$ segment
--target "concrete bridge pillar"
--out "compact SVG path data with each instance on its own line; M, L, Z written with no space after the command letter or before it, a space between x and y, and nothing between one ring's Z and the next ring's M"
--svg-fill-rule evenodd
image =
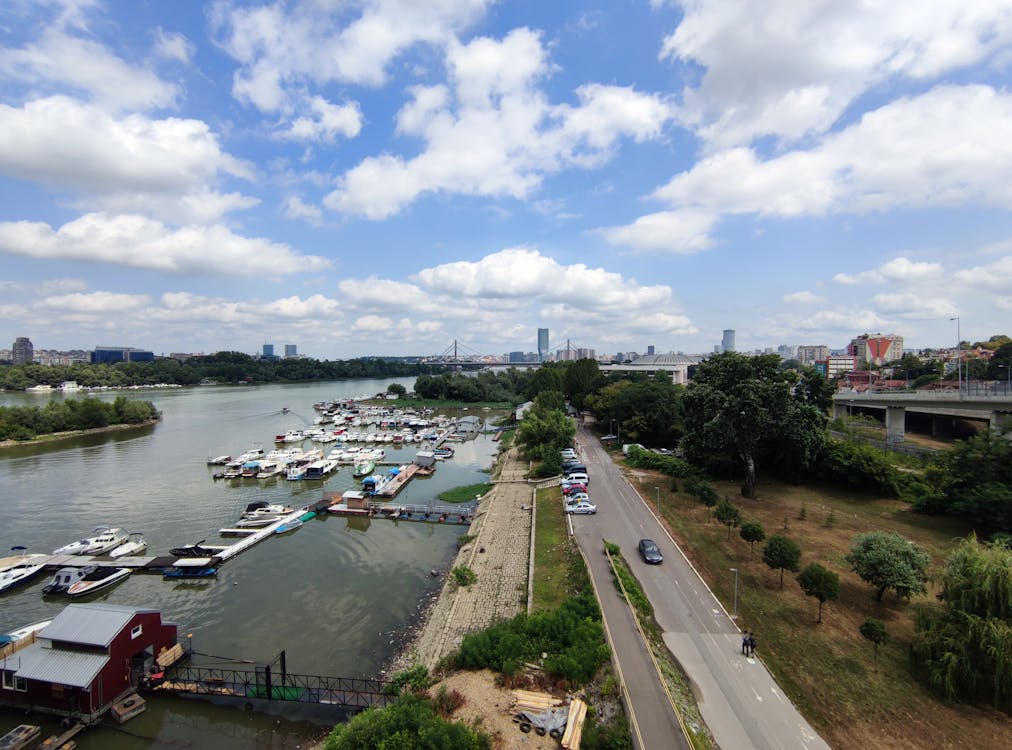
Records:
M991 412L990 419L990 428L993 433L1000 435L1008 434L1012 429L1012 413L1005 411L996 410Z
M833 415L835 419L843 419L848 416L849 409L847 405L839 402L834 402L833 409Z
M891 405L886 407L886 417L885 421L886 429L886 442L890 444L894 443L903 442L905 438L905 408L901 406L893 406Z

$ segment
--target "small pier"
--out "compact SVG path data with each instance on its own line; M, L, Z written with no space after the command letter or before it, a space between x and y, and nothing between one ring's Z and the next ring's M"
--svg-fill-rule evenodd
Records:
M165 681L152 688L158 692L225 697L302 702L357 709L386 706L396 698L386 692L387 682L378 679L317 676L288 673L283 666L279 672L272 671L271 665L260 666L253 670L245 670L184 665L175 667L165 673Z
M477 510L475 504L457 505L405 505L371 501L363 504L363 507L352 507L345 503L337 503L328 509L331 514L342 516L354 516L380 519L467 525L473 521Z
M407 464L405 468L387 482L376 495L383 497L395 497L400 491L418 472L422 468L415 464Z

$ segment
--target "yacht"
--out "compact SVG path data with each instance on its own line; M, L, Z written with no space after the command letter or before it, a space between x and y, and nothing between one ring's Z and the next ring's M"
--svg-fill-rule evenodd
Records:
M53 551L53 555L101 555L111 551L128 541L130 535L121 528L97 527L93 536L63 546Z
M305 479L309 480L314 479L322 479L337 469L338 461L331 459L322 459L313 462L307 465Z
M14 547L11 551L22 551L20 555L0 561L0 592L13 588L26 582L42 570L44 566L44 561L48 556L40 554L25 554L25 547Z

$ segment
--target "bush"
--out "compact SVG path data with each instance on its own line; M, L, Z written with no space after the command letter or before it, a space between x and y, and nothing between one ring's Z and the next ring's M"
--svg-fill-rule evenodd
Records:
M826 441L822 451L816 460L815 469L817 476L826 481L858 487L882 493L892 497L899 497L902 493L906 483L901 474L892 463L887 453L868 444L835 440L830 439Z
M452 569L451 575L455 583L459 586L466 587L471 585L477 581L477 575L473 570L466 566L457 566Z
M670 476L686 479L697 473L696 469L686 461L673 456L669 456L655 453L633 445L629 451L627 461L630 466L659 471Z

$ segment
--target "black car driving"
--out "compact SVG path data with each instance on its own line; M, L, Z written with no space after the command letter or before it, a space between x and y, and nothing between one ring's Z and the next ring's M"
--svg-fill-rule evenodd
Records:
M640 539L638 546L639 552L644 561L649 564L661 564L663 561L663 556L656 543L650 539Z

